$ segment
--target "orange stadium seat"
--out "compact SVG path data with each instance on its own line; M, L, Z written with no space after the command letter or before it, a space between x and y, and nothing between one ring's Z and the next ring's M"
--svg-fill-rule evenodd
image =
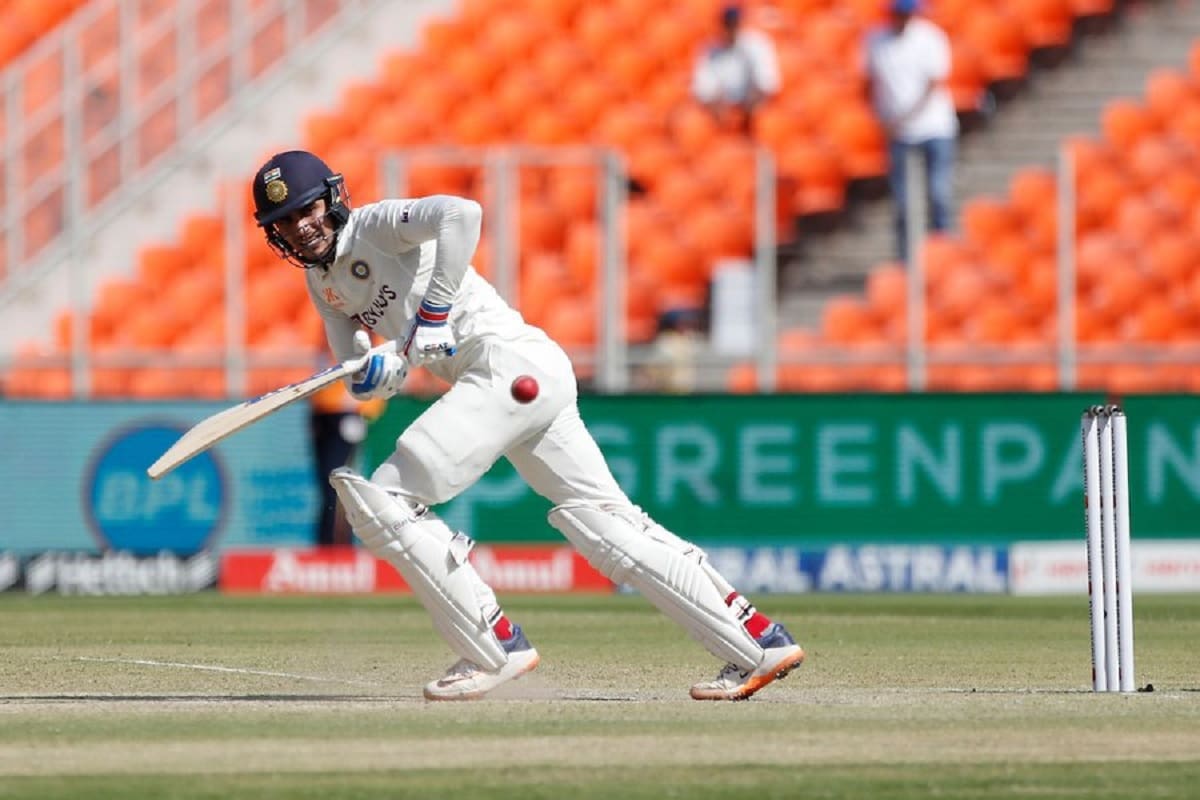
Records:
M7 376L4 386L6 395L15 398L32 398L49 400L66 399L72 395L71 373L66 366L50 365L48 359L56 355L65 357L67 351L55 351L37 342L20 342L15 349L13 366Z
M634 341L644 341L652 339L656 331L659 308L657 301L659 288L652 276L631 270L626 279L626 321L630 339Z
M777 155L779 172L784 180L794 182L790 195L792 212L799 216L817 215L840 211L845 206L846 186L846 176L835 151L825 145L817 143L796 143Z
M636 266L653 276L661 291L669 287L689 287L701 285L706 277L703 261L700 254L692 243L682 239L674 231L656 231L648 241L643 244L639 262Z
M963 30L967 21L980 3L979 0L940 0L935 3L926 4L926 12L933 21L945 30L952 40L957 39Z
M1025 270L1036 255L1031 239L1022 231L1015 231L994 241L988 248L984 256L987 273L997 291L1006 293L1021 286Z
M678 143L684 152L693 158L702 157L713 143L719 138L720 129L714 118L704 109L693 103L689 103L676 111L669 123L669 130L673 139Z
M1025 322L1004 293L990 296L986 296L982 305L966 318L964 328L969 342L985 344L999 344L1010 343L1020 337Z
M566 236L565 220L557 208L545 199L539 197L524 199L519 210L518 231L521 250L548 251L562 251Z
M1054 259L1049 256L1035 256L1028 264L1021 277L1020 294L1021 299L1026 305L1032 317L1046 319L1054 313L1058 297L1058 275Z
M564 114L568 114L581 131L592 131L596 128L608 109L618 102L619 95L616 87L602 77L586 72L573 84L564 88L559 101Z
M568 349L590 347L596 343L597 331L597 312L591 298L586 296L565 297L559 292L559 297L546 314L543 325L547 333L564 347Z
M903 316L906 312L907 304L907 279L904 264L895 262L881 264L873 270L867 278L866 297L868 305L874 315L881 319L885 320Z
M1143 263L1150 275L1160 282L1165 290L1169 290L1187 285L1187 281L1196 264L1200 261L1200 243L1193 232L1174 230L1166 232L1148 244L1148 248L1143 254Z
M673 304L703 305L714 260L751 254L755 180L750 152L689 97L691 60L714 31L720 0L708 0L649 13L641 0L617 0L603 7L577 0L462 0L453 13L425 24L419 49L382 58L376 78L346 82L337 109L312 112L304 123L304 143L342 169L357 203L380 196L378 161L381 150L437 144L608 144L624 156L634 182L625 222L629 265L626 322L631 340L649 340L660 312ZM1190 52L1189 74L1159 69L1147 77L1144 100L1113 100L1102 115L1103 138L1067 140L1077 158L1079 337L1085 342L1171 343L1194 332L1200 319L1182 299L1200 297L1200 281L1191 277L1200 242L1190 229L1200 223L1200 56L1199 44ZM783 236L795 217L838 214L847 208L847 185L887 174L886 136L862 96L861 37L885 17L885 3L868 0L783 0L750 14L776 40L784 79L782 95L755 114L751 136L775 155ZM1054 256L1057 240L1055 175L1033 168L1016 173L1004 198L963 198L958 235L931 235L922 251L927 283L927 339L948 352L963 353L968 346L1034 347L1051 337L1057 292ZM138 257L138 280L103 285L89 319L89 338L105 351L131 344L219 355L225 339L223 221L202 213L182 224L178 244L147 243ZM595 343L600 240L597 222L599 176L593 168L522 169L519 226L521 311L573 348ZM987 90L1026 79L1031 52L1069 43L1075 18L1113 13L1113 0L940 0L926 9L950 34L954 58L950 87L961 114L980 110ZM869 274L863 296L835 298L824 311L820 338L811 331L787 341L808 356L818 347L867 346L880 363L780 369L780 386L805 390L904 389L905 373L891 349L904 338L908 279L902 264L886 261ZM261 245L247 240L247 339L266 355L293 337L304 346L323 347L322 324L303 298L303 284ZM100 395L160 397L225 390L219 368L194 367L165 379L148 371L97 367L92 378ZM952 388L1052 388L1053 366L1039 356L1023 367L946 364L931 370L934 384ZM177 52L172 36L153 32L150 22L174 9L168 0L139 3L134 19L143 29L133 60L143 94L175 73ZM0 34L0 61L21 49L83 0L21 0ZM407 194L482 194L485 184L479 169L416 161L406 164ZM35 146L20 154L32 179L60 168L65 152L62 121L50 119ZM142 164L169 150L179 137L174 113L151 118L137 136ZM111 58L120 26L115 14L89 23L80 56L90 66ZM255 34L252 71L258 73L281 57L285 20L280 17ZM1113 371L1109 385L1142 386L1187 379L1167 369L1127 369ZM36 105L62 88L57 60L32 74L25 102ZM61 228L62 206L49 202L31 218L29 242L47 242ZM228 31L228 16L205 3L195 20L197 48ZM205 107L217 108L226 100L222 75L214 72ZM744 364L729 373L730 386L749 390L757 380ZM271 389L286 370L263 366L252 379ZM151 292L157 300L137 314L125 313L129 298ZM99 200L113 187L98 168L90 192ZM487 242L478 250L478 269L488 269ZM51 392L70 388L61 377L50 380ZM69 325L62 323L56 335L69 342ZM110 118L97 114L94 132ZM249 221L242 234L258 237Z
M564 285L569 285L569 274L563 261L557 254L547 253L527 255L523 260L520 274L518 307L525 319L536 325L545 320L563 293Z
M61 52L56 51L48 55L36 58L32 61L27 63L23 87L23 104L24 114L28 117L48 108L53 104L61 103L61 95L63 87L63 68Z
M726 257L743 257L749 254L752 241L751 221L748 212L727 207L710 205L691 214L682 223L687 238L705 255L714 260Z
M13 39L14 43L24 43L8 55L0 48L0 63L4 63L12 56L17 54L38 38L46 34L59 24L78 7L84 4L85 0L11 0L5 10L6 14L4 27L7 32L10 28L18 35Z
M1057 245L1058 192L1056 176L1043 168L1026 168L1017 172L1009 183L1008 201L1035 252L1042 253L1053 253Z
M1190 153L1180 145L1161 135L1149 135L1137 142L1127 154L1126 163L1128 173L1142 192L1158 188L1171 175L1177 172L1186 172L1190 166Z
M1144 138L1154 133L1157 128L1155 118L1145 106L1135 100L1119 99L1108 102L1102 113L1102 128L1105 139L1122 154L1130 152Z
M1018 221L1008 203L998 198L978 197L965 204L962 210L960 222L965 240L976 247L985 250L1004 237L1009 235L1017 229Z
M1172 222L1165 210L1159 207L1142 195L1131 193L1123 198L1119 204L1113 225L1116 232L1132 244L1139 243L1148 243L1152 238L1166 230Z
M1014 0L1010 6L1019 20L1027 42L1035 49L1061 48L1069 44L1073 33L1074 12L1071 6L1071 0Z
M1023 80L1028 71L1029 46L1020 22L1011 12L992 9L976 8L968 17L962 32L968 42L980 55L982 69L990 82Z
M853 19L837 13L816 13L808 16L798 32L812 64L825 73L860 74L863 70L863 62L857 58L846 58L847 54L855 53L859 46L862 34Z
M567 166L554 169L546 185L547 198L563 215L565 219L578 221L594 219L598 205L599 173L597 169L589 164L584 166Z
M650 48L638 48L620 47L611 49L601 55L599 67L620 90L626 93L635 93L640 91L651 79L662 71L663 65L660 55Z
M1147 77L1145 83L1145 94L1146 106L1155 119L1159 127L1166 127L1181 110L1197 102L1198 96L1196 87L1186 75L1174 69L1161 68L1152 71Z
M1081 232L1105 227L1111 224L1114 219L1122 197L1129 191L1130 182L1123 170L1114 166L1097 164L1089 169L1084 169L1077 166L1078 195L1076 200L1077 224Z
M138 258L138 275L146 285L166 291L181 274L189 269L195 257L185 250L173 245L152 244L141 249ZM223 243L220 239L211 245L220 248Z
M601 242L600 234L596 223L585 220L572 224L567 233L564 251L564 263L574 285L582 287L595 287Z
M978 112L983 108L988 79L984 69L982 57L978 50L959 43L952 43L952 61L951 72L947 82L947 87L951 94L956 110L962 113Z
M1013 210L1027 223L1053 209L1056 201L1057 189L1057 178L1053 173L1043 168L1032 167L1019 170L1009 182L1008 201Z
M532 12L537 18L545 20L554 27L558 29L565 28L584 5L583 0L528 0L527 4Z
M855 344L871 339L873 334L877 332L878 324L870 309L860 299L849 296L842 296L830 300L825 306L822 317L821 328L823 338L828 342L840 344Z
M1070 0L1072 10L1076 17L1082 18L1089 17L1098 17L1111 15L1114 11L1116 6L1116 0Z
M129 385L134 372L133 368L116 366L111 363L106 363L106 359L112 359L126 354L125 344L115 343L107 343L95 347L92 352L94 360L90 374L91 390L93 396L101 398L121 398L129 396Z
M827 138L840 151L842 171L851 180L877 178L887 175L889 159L886 133L881 124L870 109L862 101L843 104L829 111Z

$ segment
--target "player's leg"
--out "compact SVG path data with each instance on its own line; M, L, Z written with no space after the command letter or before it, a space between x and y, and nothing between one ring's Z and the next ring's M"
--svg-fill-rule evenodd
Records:
M547 346L533 347L526 356L510 347L482 345L471 366L439 399L428 407L398 438L395 452L372 474L372 480L397 491L401 490L428 506L447 502L473 484L512 446L546 428L562 410L575 402L574 376L562 377L561 368L544 366L554 363ZM512 380L525 373L534 377L540 387L534 402L519 404L511 394Z
M603 574L617 582L630 584L715 656L728 663L717 680L695 685L691 694L698 699L744 699L800 664L805 655L784 628L756 611L710 564L703 550L671 533L634 506L616 483L598 447L572 403L544 432L512 449L506 454L529 485L556 505L548 519Z
M467 559L473 543L466 536L452 531L431 511L400 494L395 494L343 467L330 475L330 482L337 493L354 532L374 554L390 563L403 577L431 617L436 631L460 659L444 677L425 686L425 696L430 699L473 699L537 667L539 657L518 626L505 617L491 588L484 582Z
M573 388L557 387L547 378L538 402L515 410L507 385L487 368L471 369L402 433L395 452L367 481L351 473L336 473L332 479L357 535L378 555L393 565L405 578L432 617L435 627L460 659L442 678L425 686L425 695L432 699L462 699L478 697L498 685L534 668L539 658L520 628L502 615L494 594L466 558L473 542L463 534L453 532L426 506L446 501L473 483L499 458L504 449L553 418L557 407L574 399ZM476 362L487 366L486 356Z

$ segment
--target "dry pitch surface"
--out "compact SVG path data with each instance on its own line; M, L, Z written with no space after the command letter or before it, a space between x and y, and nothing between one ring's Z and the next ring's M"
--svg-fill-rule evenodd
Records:
M1200 775L1200 598L1147 596L1135 599L1139 687L1152 683L1154 692L1096 697L1089 692L1087 601L1082 598L811 596L761 598L760 608L788 622L810 654L802 669L745 704L696 703L686 696L691 681L715 675L716 663L637 597L516 597L507 606L544 655L540 670L481 703L430 704L420 698L420 685L454 660L434 638L425 615L408 598L250 599L208 595L173 599L0 598L0 797L563 797L1193 797Z

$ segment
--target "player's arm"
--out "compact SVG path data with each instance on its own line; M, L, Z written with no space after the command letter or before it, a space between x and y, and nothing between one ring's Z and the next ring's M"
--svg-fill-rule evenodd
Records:
M419 364L451 356L456 352L456 343L448 322L456 296L479 241L482 221L482 208L476 201L449 195L435 195L414 200L390 202L386 208L398 237L410 244L437 242L433 271L408 339L404 344L403 353L410 363Z
M371 355L361 370L346 377L346 385L352 396L363 401L378 398L385 399L398 393L407 375L408 366L403 357L394 352L384 352ZM328 345L336 360L342 362L363 356L371 347L370 335L364 330L360 329L357 322L327 304L313 295L313 302L322 320Z
M437 244L433 273L425 296L426 304L440 308L451 307L480 239L482 219L482 208L478 203L467 198L448 195L435 195L405 202L400 211L399 220L395 222L399 233L405 239L414 243L433 241Z

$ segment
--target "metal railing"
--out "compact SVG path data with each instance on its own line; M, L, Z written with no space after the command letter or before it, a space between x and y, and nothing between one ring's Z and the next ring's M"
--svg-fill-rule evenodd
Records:
M629 390L638 371L661 364L665 358L652 347L632 345L626 335L628 251L624 221L629 199L629 178L623 158L612 150L586 147L554 148L500 146L479 148L418 148L384 154L379 163L381 196L409 196L408 176L413 167L446 164L478 171L477 196L486 208L483 247L488 251L488 277L507 300L520 308L521 256L522 171L586 166L594 173L596 244L594 285L586 288L595 299L595 344L567 346L589 387L609 394ZM222 289L226 337L207 351L173 355L170 351L136 348L124 353L96 353L84 345L70 359L64 354L41 357L38 363L47 368L72 367L72 395L81 398L92 396L89 377L96 371L146 368L176 372L184 382L198 370L221 370L225 395L232 398L264 390L262 384L248 381L250 370L266 368L310 369L327 356L321 348L309 352L301 346L288 354L262 353L247 344L247 291L249 279L246 244L250 215L243 192L231 185L220 192L219 211L224 231ZM769 154L759 150L753 162L760 181L757 204L759 223L754 256L759 266L754 281L754 302L769 310L777 306L774 243L774 166ZM754 356L764 385L774 382L776 324L775 313L756 315ZM72 330L87 331L87 313L80 313ZM754 262L746 258L745 267L751 271Z
M6 201L0 219L0 295L38 279L38 271L59 258L84 236L90 216L150 171L161 170L200 129L246 96L244 90L302 51L303 44L346 10L368 8L371 0L180 0L167 4L142 4L120 0L94 0L6 67L0 79L3 90L2 178Z
M1200 339L1165 343L1121 341L1120 320L1114 320L1110 343L1082 342L1077 327L1081 289L1076 266L1080 244L1077 210L1080 186L1071 145L1065 142L1058 153L1054 169L1055 184L1053 206L1057 221L1054 253L1055 287L1053 335L1043 337L1037 345L1011 347L1001 343L947 344L929 340L926 311L933 299L924 264L928 192L917 148L907 151L906 190L908 198L906 280L906 330L903 356L907 391L923 391L929 388L931 368L950 366L1010 367L1037 368L1053 366L1057 391L1073 391L1081 386L1081 367L1103 368L1116 365L1186 367L1200 365ZM828 363L846 358L861 363L898 364L899 352L887 356L829 352L825 354L813 353L809 363ZM1170 380L1155 380L1156 388L1181 390L1183 386L1171 386ZM1085 388L1100 388L1093 369ZM1023 303L1020 295L1012 295L1011 303Z

